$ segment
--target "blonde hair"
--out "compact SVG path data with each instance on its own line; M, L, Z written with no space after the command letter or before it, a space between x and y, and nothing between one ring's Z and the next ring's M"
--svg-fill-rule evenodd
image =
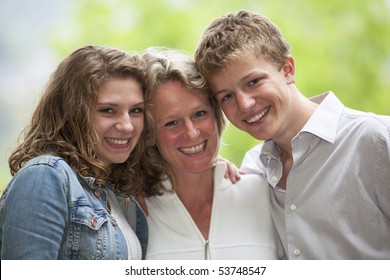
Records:
M197 71L193 59L183 52L176 50L158 47L154 47L146 50L142 55L147 66L147 83L145 95L146 109L146 114L151 115L151 100L154 96L159 86L169 81L179 81L194 93L207 96L215 117L219 134L220 136L225 126L225 120L223 114L217 101L210 91L206 84L204 77ZM146 158L142 160L144 168L146 184L144 192L148 195L152 195L161 194L164 188L161 183L168 178L172 183L172 190L175 190L175 181L172 173L169 169L165 161L160 154L155 144L156 142L154 128L148 137L147 146L145 150Z
M231 64L237 59L253 55L259 57L263 57L268 61L275 64L280 70L283 65L285 60L290 52L290 48L288 44L284 39L278 27L267 18L253 13L243 10L235 14L228 14L216 19L207 27L202 36L195 53L195 60L197 68L206 78L216 73L225 67Z
M96 155L92 145L98 141L93 123L98 93L101 85L107 80L113 77L131 77L136 79L145 90L145 74L143 62L139 55L132 55L116 49L100 46L86 46L76 50L63 60L51 76L45 91L32 116L30 123L23 131L19 138L20 143L8 160L12 176L29 160L38 156L46 154L56 155L63 158L75 171L84 176L94 177L96 185L104 185L109 179L117 192L126 195L140 190L142 183L137 165L143 151L144 144L141 140L136 146L130 157L125 163L112 165L101 160Z

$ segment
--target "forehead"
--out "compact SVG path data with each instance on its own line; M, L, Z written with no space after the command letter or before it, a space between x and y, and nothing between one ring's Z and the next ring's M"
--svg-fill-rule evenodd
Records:
M160 85L156 90L155 94L152 99L152 101L159 99L166 101L174 101L180 99L207 99L207 93L200 90L191 89L187 87L182 82L178 81L169 81Z
M143 100L143 96L142 87L140 83L136 79L132 77L124 77L122 78L114 77L108 79L103 82L99 90L98 95L98 100L101 101L108 99L123 99L127 100L130 99L139 99Z
M239 83L244 81L248 78L250 78L252 74L269 73L276 69L275 65L264 58L253 55L252 56L248 55L248 56L236 58L224 67L208 77L208 82L213 93L215 93L229 87L235 86Z
M196 107L202 105L206 105L210 106L209 100L206 92L192 90L188 88L180 82L176 81L170 81L163 84L158 87L154 96L151 101L154 106L152 107L154 111L160 112L164 114L168 114L170 112L187 111L187 112Z

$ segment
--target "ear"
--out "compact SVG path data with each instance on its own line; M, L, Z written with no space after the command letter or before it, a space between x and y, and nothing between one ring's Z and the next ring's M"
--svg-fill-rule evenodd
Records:
M287 55L289 56L285 59L285 62L282 68L282 70L286 79L287 83L290 84L295 82L295 63L293 58L291 55Z

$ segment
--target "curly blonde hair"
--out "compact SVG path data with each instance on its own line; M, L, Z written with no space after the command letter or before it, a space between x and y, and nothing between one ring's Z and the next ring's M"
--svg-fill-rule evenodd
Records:
M146 50L142 55L147 67L147 83L145 95L146 111L150 124L154 123L151 111L151 100L154 96L159 86L169 81L179 81L194 93L207 96L216 119L218 131L220 136L225 126L225 119L216 98L212 95L206 84L204 77L197 71L195 64L192 58L183 52L176 50L159 47L153 47ZM145 178L145 184L144 193L148 196L162 194L165 189L162 182L168 179L173 183L171 190L175 190L175 182L174 177L167 164L160 154L156 146L156 142L154 129L150 129L150 134L148 135L147 144L145 151L145 158L141 159Z
M44 93L33 114L29 125L24 129L19 138L19 144L8 160L12 176L28 161L40 155L49 154L61 157L77 172L84 176L94 177L96 186L104 186L108 179L116 192L126 196L140 191L143 184L139 163L144 149L144 144L142 137L127 161L121 164L110 164L99 159L93 149L93 144L98 141L96 132L93 123L99 89L106 80L115 77L131 77L136 79L145 91L145 70L143 61L139 54L131 54L112 48L100 46L86 46L76 50L63 60L51 76Z

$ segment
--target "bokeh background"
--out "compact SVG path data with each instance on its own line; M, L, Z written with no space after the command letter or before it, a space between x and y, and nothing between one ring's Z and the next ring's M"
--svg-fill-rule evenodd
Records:
M164 0L157 1L137 0L0 0L0 192L11 179L7 162L10 153L17 143L18 135L27 123L51 73L62 59L75 49L87 44L106 45L130 51L140 51L147 47L159 45L181 49L192 55L204 29L213 19L223 14L245 9L264 14L278 25L291 45L297 68L296 84L303 94L310 97L332 89L348 107L390 115L390 0L328 0L324 1L298 0ZM246 150L258 143L247 135L229 125L223 136L224 145L221 154L239 166Z

